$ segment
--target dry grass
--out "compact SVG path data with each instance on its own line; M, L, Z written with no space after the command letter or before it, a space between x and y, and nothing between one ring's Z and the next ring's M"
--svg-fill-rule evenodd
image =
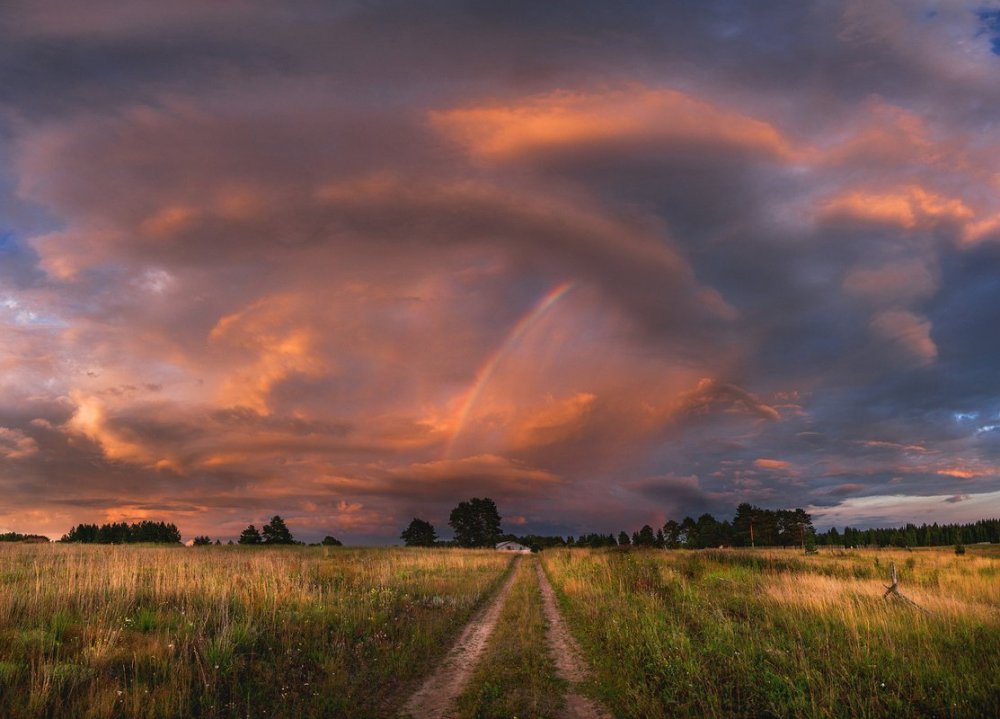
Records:
M569 620L595 667L594 691L621 717L735 716L758 717L994 717L1000 715L1000 565L1000 557L987 549L970 548L970 554L958 558L951 550L826 552L810 557L791 550L671 552L565 551L545 552L545 565L563 601ZM931 612L927 615L902 603L882 600L891 562L898 567L901 591Z
M446 648L449 641L502 576L509 560L490 551L298 548L279 549L0 545L0 717L267 717L372 716L390 712L403 693Z

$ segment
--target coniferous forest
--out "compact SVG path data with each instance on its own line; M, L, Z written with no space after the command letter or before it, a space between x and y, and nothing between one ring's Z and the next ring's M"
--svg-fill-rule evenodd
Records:
M61 540L61 542L103 544L154 543L180 543L182 534L174 523L146 521L134 523L108 523L99 526L95 524L80 524L72 528Z

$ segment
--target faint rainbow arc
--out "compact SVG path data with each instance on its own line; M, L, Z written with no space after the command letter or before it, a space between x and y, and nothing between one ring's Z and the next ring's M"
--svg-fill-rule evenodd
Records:
M467 393L459 413L455 428L445 448L444 458L448 459L458 438L461 434L470 412L499 364L520 339L561 299L573 288L574 282L566 281L555 286L538 301L535 306L520 319L510 331L498 348L480 367L476 374L476 378Z

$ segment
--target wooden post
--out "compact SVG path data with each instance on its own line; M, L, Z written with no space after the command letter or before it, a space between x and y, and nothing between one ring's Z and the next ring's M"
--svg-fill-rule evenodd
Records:
M892 597L918 609L926 614L931 614L928 610L915 603L915 602L898 591L898 577L895 563L893 561L890 566L891 578L892 583L886 587L883 598L887 598Z

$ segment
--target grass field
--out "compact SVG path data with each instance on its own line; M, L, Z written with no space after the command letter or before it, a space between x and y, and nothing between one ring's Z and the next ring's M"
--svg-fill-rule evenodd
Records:
M904 551L826 551L809 557L796 550L643 551L557 550L543 553L543 563L559 595L564 612L594 669L589 690L620 717L1000 717L1000 556L995 547L971 547L964 557L948 549ZM882 599L891 561L899 568L900 590L930 612Z
M510 560L491 551L390 549L364 550L313 548L168 548L60 545L0 545L0 717L353 717L390 716L413 684L448 648L449 641L503 577Z
M45 717L396 717L407 696L433 671L468 620L506 577L511 558L491 551L453 550L208 547L185 548L0 544L0 718ZM794 550L621 551L572 549L543 551L540 559L593 672L582 688L619 717L997 717L1000 705L1000 547L971 547L963 557L949 550L824 550L813 556ZM556 717L564 703L566 683L555 676L533 556L521 560L492 635L456 706L461 718ZM901 591L928 611L881 598L892 562L898 567Z

